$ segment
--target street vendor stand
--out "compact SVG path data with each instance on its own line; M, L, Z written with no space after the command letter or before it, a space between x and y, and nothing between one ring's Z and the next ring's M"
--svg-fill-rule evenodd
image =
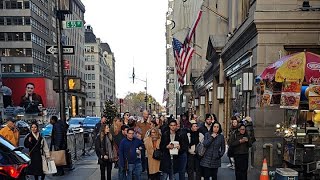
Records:
M278 100L281 108L285 109L285 118L283 122L276 125L276 134L283 137L282 151L284 166L292 168L303 174L315 174L319 173L320 167L320 136L319 132L320 124L320 56L316 54L308 52L301 52L286 56L280 59L266 68L259 77L260 81L259 84L261 91L261 101L262 107L270 105L273 96L279 96Z

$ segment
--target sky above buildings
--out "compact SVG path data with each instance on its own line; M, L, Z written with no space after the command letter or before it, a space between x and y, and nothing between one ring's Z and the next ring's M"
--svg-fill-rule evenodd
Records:
M165 30L166 14L168 2L165 0L138 0L134 1L130 0L81 0L86 7L85 20L87 25L91 25L96 36L110 45L111 49L114 53L116 61L116 93L118 98L123 98L129 92L134 92L145 91L145 82L136 79L134 85L131 77L134 66L135 69L135 76L140 79L145 80L147 75L148 83L148 91L158 102L162 103L163 93L166 81L166 51Z

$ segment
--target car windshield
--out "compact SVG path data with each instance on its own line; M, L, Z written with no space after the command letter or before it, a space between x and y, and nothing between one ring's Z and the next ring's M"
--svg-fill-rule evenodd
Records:
M100 118L98 117L94 118L96 117L88 117L90 118L85 118L84 123L89 124L95 124L99 122L100 120Z
M5 138L0 135L0 144L11 150L14 150L15 148L11 143L4 139Z
M82 118L72 118L67 122L70 124L79 124L81 121L81 123L85 120Z

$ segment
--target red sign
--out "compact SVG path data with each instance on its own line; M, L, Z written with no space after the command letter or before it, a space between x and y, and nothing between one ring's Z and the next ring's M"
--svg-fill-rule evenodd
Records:
M53 85L52 80L44 78L3 78L3 84L9 88L10 88L12 92L12 97L11 95L12 100L11 105L14 106L19 106L23 107L28 108L28 102L31 98L34 104L35 107L40 106L47 108L48 107L57 107L58 103L58 94L53 91ZM31 96L32 98L29 97Z
M64 59L63 64L64 69L69 70L70 70L70 61L69 60L65 60Z

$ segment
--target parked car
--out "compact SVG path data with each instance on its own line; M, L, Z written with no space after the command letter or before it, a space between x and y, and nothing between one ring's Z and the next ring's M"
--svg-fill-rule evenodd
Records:
M99 123L100 119L100 117L86 117L83 122L83 127L85 131L93 131L94 128L97 123Z
M69 126L68 130L70 131L68 132L81 131L82 129L83 123L85 118L73 117L75 118L70 118L67 123Z
M22 120L17 121L15 122L16 126L19 130L20 135L25 135L29 133L30 131L30 127L28 123ZM4 124L0 127L2 128L6 126L8 124Z
M26 169L28 166L30 162L30 160L29 156L22 152L20 151L24 148L17 147L19 148L14 147L11 143L1 136L0 137L0 180L10 180L17 179L24 180L26 175Z
M44 137L47 136L51 136L53 126L51 125L53 124L47 124L46 126L42 128L40 132L42 134L40 135Z

